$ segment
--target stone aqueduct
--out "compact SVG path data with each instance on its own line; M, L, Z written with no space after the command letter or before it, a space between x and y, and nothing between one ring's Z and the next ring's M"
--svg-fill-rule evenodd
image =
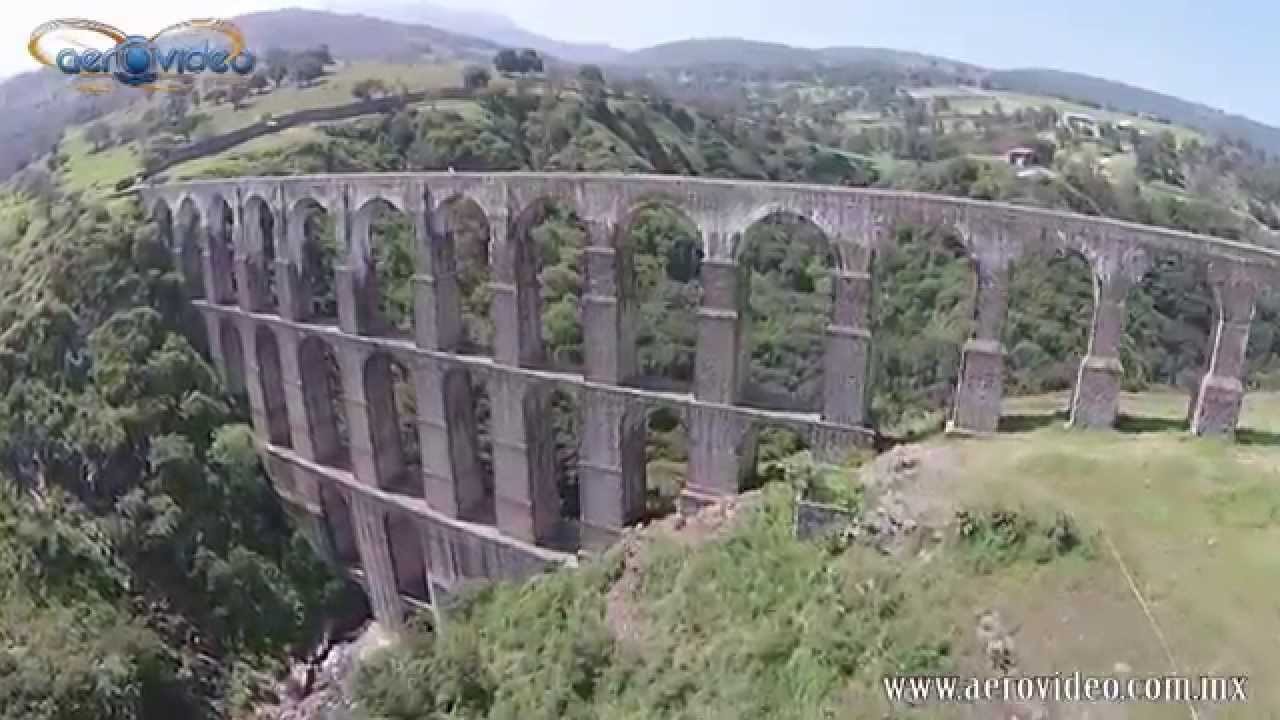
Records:
M212 356L231 382L247 392L257 437L278 492L314 521L337 558L364 584L377 619L396 627L407 604L474 578L519 576L556 563L574 563L574 545L597 548L643 516L646 412L657 405L677 410L690 434L688 497L734 494L753 460L754 431L762 425L784 425L800 432L820 451L867 443L873 436L866 421L870 344L871 257L899 223L946 228L962 243L977 274L974 333L964 347L950 428L980 434L996 431L1002 393L1003 331L1011 262L1066 251L1084 256L1094 276L1095 304L1087 354L1081 363L1069 415L1074 426L1106 427L1116 418L1121 370L1118 355L1128 291L1165 251L1204 260L1217 311L1206 370L1189 412L1195 434L1230 433L1239 414L1246 346L1256 298L1280 269L1280 253L1251 244L1051 211L937 196L862 189L642 175L424 173L245 178L143 187L141 199L171 236L207 324ZM806 217L826 235L835 259L832 312L826 335L822 409L814 414L761 410L740 405L745 366L741 276L735 263L743 234L752 224L778 212ZM634 300L629 277L627 227L636 211L657 204L679 210L700 231L704 254L693 392L658 392L629 383L635 372ZM538 278L527 229L548 200L572 206L588 232L582 311L585 363L581 372L557 371L545 362L540 326ZM464 354L450 202L473 201L489 219L493 357ZM378 317L371 226L376 199L411 217L415 233L412 337L387 332ZM580 519L576 540L564 540L549 405L554 389L572 393L582 411L579 462ZM338 320L314 317L302 273L305 219L319 207L333 219L339 253L334 270ZM410 370L421 459L404 459L389 359ZM490 499L478 476L472 394L482 382L490 397L494 488ZM336 357L345 414L341 429L325 362Z

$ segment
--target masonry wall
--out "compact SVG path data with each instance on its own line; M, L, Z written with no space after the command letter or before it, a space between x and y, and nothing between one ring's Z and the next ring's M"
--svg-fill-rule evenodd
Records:
M1072 396L1072 425L1107 428L1115 419L1121 371L1117 351L1127 292L1149 268L1154 253L1174 250L1206 261L1218 311L1208 367L1189 412L1195 434L1232 433L1243 396L1243 362L1256 295L1280 267L1280 254L1263 248L1095 218L940 197L840 188L643 176L514 174L365 175L243 179L145 188L142 196L169 231L184 268L192 268L191 247L200 254L197 304L205 317L212 354L233 388L245 390L269 471L282 495L313 518L336 563L356 568L379 620L396 627L407 606L474 580L525 576L607 545L645 514L645 415L656 406L679 412L690 434L689 498L734 495L754 466L755 435L763 425L792 427L820 452L833 455L875 439L868 425L871 259L900 223L944 227L961 240L977 273L974 334L964 346L950 430L983 435L997 430L1003 391L1004 349L1001 344L1011 263L1049 252L1075 251L1090 261L1096 292L1090 343ZM747 276L737 262L743 235L751 225L778 212L804 216L824 232L837 258L825 354L822 411L810 414L743 407ZM656 392L633 386L635 345L627 228L638 209L658 202L682 211L700 229L705 257L694 385L690 393ZM583 315L587 367L574 373L547 370L540 332L536 267L523 219L527 209L550 198L573 207L589 231ZM494 356L463 354L453 235L444 206L459 197L475 202L489 219ZM378 317L370 218L375 202L386 202L411 219L416 232L413 333L392 337ZM315 318L303 274L304 221L313 208L330 213L341 250L336 266L337 318ZM549 402L556 391L572 395L581 411L580 523L561 518ZM392 362L404 368L416 394L419 457L405 458L389 381ZM494 481L492 497L480 485L473 401L482 385L491 399Z

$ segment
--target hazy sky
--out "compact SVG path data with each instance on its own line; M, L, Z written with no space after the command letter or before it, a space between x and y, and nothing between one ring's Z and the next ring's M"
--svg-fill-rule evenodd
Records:
M1275 91L1276 70L1280 68L1280 3L1257 1L1126 0L1088 3L1039 0L647 0L638 3L603 0L437 0L440 5L494 11L508 16L527 29L567 41L604 42L627 49L688 37L738 36L807 46L864 45L917 50L994 67L1041 66L1084 72L1184 97L1280 125L1280 94ZM215 4L147 0L119 3L66 0L44 3L3 0L8 5L0 32L0 75L33 67L25 52L26 37L36 25L53 17L87 17L108 22L126 31L144 33L190 17L221 16L285 6L324 6L323 0L220 0Z

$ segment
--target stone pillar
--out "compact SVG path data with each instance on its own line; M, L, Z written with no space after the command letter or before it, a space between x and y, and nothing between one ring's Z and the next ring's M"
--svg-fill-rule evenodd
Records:
M339 317L339 326L346 333L364 335L377 335L386 329L379 306L379 293L377 277L369 235L369 217L354 218L344 195L334 213L336 242L340 253L345 253L340 264L335 270L335 280Z
M277 256L275 260L275 275L277 287L277 312L284 318L296 321L308 320L311 316L312 299L310 289L305 283L302 271L305 240L305 213L296 212L280 214L274 228L277 239Z
M393 488L405 467L398 420L394 397L393 378L389 359L384 357L370 357L369 351L361 347L347 345L339 349L339 361L342 371L352 466L356 479L363 484L381 488Z
M1250 326L1255 310L1258 282L1249 268L1226 261L1214 260L1209 264L1209 281L1214 293L1216 311L1207 371L1193 400L1191 431L1198 435L1232 434L1238 422L1244 393L1243 383Z
M214 367L223 378L228 377L228 372L225 352L223 346L223 339L221 331L221 318L216 312L210 311L202 312L209 344L210 359Z
M621 384L634 377L637 369L634 275L629 251L623 243L617 243L621 248L614 248L612 224L599 221L588 222L590 243L586 250L586 291L583 296L583 318L585 366L585 378L598 383Z
M1094 274L1095 302L1088 351L1081 364L1072 397L1069 422L1072 427L1089 428L1109 428L1114 424L1118 410L1118 402L1123 371L1118 355L1118 350L1126 319L1126 297L1131 285L1130 279L1120 276L1103 278Z
M351 495L351 511L362 569L367 583L367 592L375 619L387 629L397 632L403 628L404 610L398 590L384 510L358 492Z
M528 542L545 543L553 536L559 524L560 504L556 472L554 432L551 397L552 389L547 382L497 372L493 374L489 384L495 489L496 526L505 534Z
M642 520L646 509L646 428L647 414L644 406L632 406L625 397L602 391L584 392L581 452L579 475L583 548L602 549L612 543L624 528Z
M832 319L826 330L826 345L824 357L824 383L823 418L829 422L854 426L864 425L867 419L868 377L871 354L871 338L869 316L872 293L872 277L865 269L869 264L869 251L861 254L860 268L833 272L833 300Z
M243 204L238 211L235 224L235 270L238 280L237 287L240 307L250 312L265 312L271 309L271 304L268 269L265 264L264 243L260 214L263 210L262 204L255 202Z
M425 499L432 508L451 517L475 521L489 520L487 511L488 501L483 483L477 444L478 432L470 373L463 367L446 368L429 361L423 361L414 370L414 384L417 395L418 425Z
M1008 263L986 263L979 261L974 335L964 346L959 380L949 432L985 434L996 432L1000 415L1003 386L1004 352L1001 340L1001 335L1007 311L1009 274Z
M234 264L228 246L229 239L225 235L220 210L211 214L217 215L212 223L207 220L201 221L199 227L204 239L202 254L202 272L204 279L205 297L216 304L233 304L237 299L233 280Z
M697 401L732 406L739 400L748 369L747 362L749 349L745 340L750 276L734 263L722 260L706 260L702 265L703 301L698 313L698 333L694 394ZM755 468L755 427L731 411L713 407L695 406L688 410L686 422L690 435L689 490L695 493L714 495L732 495L737 493Z
M538 367L545 363L545 352L541 336L541 305L537 275L537 265L530 239L523 228L513 227L508 214L488 218L491 235L492 292L491 309L494 328L494 360L503 365L523 367Z
M325 396L329 391L328 384L312 380L315 376L325 377L324 355L301 356L299 348L302 338L299 332L290 328L273 328L279 355L283 390L284 410L287 414L289 444L294 453L306 460L322 464L330 463L340 442L333 400ZM306 487L299 487L299 493L314 503L323 506L321 489L308 479ZM305 373L301 363L313 363L311 369ZM310 474L296 473L297 478L310 477Z
M431 507L449 516L473 521L486 520L488 504L478 457L478 432L471 375L464 366L450 367L423 361L414 370L414 383L417 396L418 424L425 499ZM416 239L414 290L415 294L414 323L416 344L423 349L456 352L464 337L453 238L446 212L441 209L434 213L414 212Z

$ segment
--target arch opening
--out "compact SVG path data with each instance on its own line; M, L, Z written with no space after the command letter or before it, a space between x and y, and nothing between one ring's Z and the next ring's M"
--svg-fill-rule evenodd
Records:
M386 200L375 198L366 203L357 213L355 223L357 238L353 239L353 245L362 248L366 254L364 261L367 265L356 273L357 293L373 312L370 322L376 332L403 335L411 332L413 323L414 296L413 277L415 273L414 249L415 245L415 228L410 218Z
M325 518L325 523L334 563L344 568L359 567L360 561L350 507L345 494L340 490L325 482L319 482L321 505Z
M625 245L630 251L630 278L635 305L637 373L631 384L652 389L689 392L694 378L698 330L698 311L702 297L701 270L703 258L702 242L696 225L680 211L668 205L654 204L643 206L633 213L623 228Z
M245 390L245 357L239 329L232 319L222 319L219 324L220 341L227 387L232 393L239 394Z
M251 196L245 201L244 212L246 253L252 279L256 285L255 289L260 305L254 309L277 312L279 307L278 282L276 275L276 264L277 254L274 215L266 201L257 196Z
M403 513L389 512L385 519L385 524L392 564L393 573L399 593L423 604L430 602L425 547L420 529L412 516Z
M299 309L304 319L331 321L336 319L338 312L336 288L336 269L341 253L333 220L328 212L317 202L311 199L303 199L295 206L294 217L289 226L292 232L297 234L293 240L300 251L299 284Z
M646 516L650 519L666 516L678 510L680 496L686 487L689 471L689 432L680 409L662 406L651 409L647 414L646 423L645 471L646 475Z
M1217 310L1203 261L1170 252L1155 257L1151 268L1128 294L1124 335L1120 344L1120 359L1123 371L1117 428L1123 431L1182 430L1189 428L1191 412L1201 379L1207 371Z
M493 355L494 328L492 316L493 278L490 261L491 232L489 222L483 210L474 200L464 197L456 197L445 202L438 211L445 224L436 240L441 244L433 268L438 287L443 287L442 280L451 276L455 281L455 289L460 320L459 350L463 353Z
M420 473L410 472L419 466L416 402L413 391L412 378L402 365L388 354L379 352L371 355L365 361L362 373L362 378L374 464L380 486L415 496L422 496L423 492Z
M516 223L510 253L517 294L518 323L532 348L521 354L533 365L569 372L581 372L583 364L583 344L584 332L581 309L585 271L585 248L589 241L587 231L573 209L555 199L545 198L536 201L523 211Z
M308 432L316 460L320 464L346 469L350 469L350 444L344 394L342 389L341 372L336 356L328 343L318 337L309 337L298 346L298 361L301 372L301 389L306 407Z
M188 296L197 299L205 298L205 288L203 279L202 242L201 238L203 222L192 198L186 198L179 209L175 230L175 247L176 259Z
M288 447L292 446L280 354L275 334L269 327L259 326L256 332L255 341L256 358L262 391L266 426L269 440L273 445Z
M964 344L974 333L977 285L976 269L967 250L953 233L904 227L873 257L872 348L871 412L876 427L887 434L910 436L941 430L954 397Z
M826 331L832 319L833 271L837 267L828 238L809 220L798 215L780 211L767 215L744 232L738 256L740 282L747 285L739 290L747 298L738 311L745 314L743 340L748 346L742 350L749 357L741 402L758 407L792 411L816 411L822 408Z
M220 304L235 304L238 298L239 284L234 265L235 251L234 241L235 236L234 213L228 201L220 195L216 195L211 202L207 223L210 260L209 264L215 296L212 300Z

